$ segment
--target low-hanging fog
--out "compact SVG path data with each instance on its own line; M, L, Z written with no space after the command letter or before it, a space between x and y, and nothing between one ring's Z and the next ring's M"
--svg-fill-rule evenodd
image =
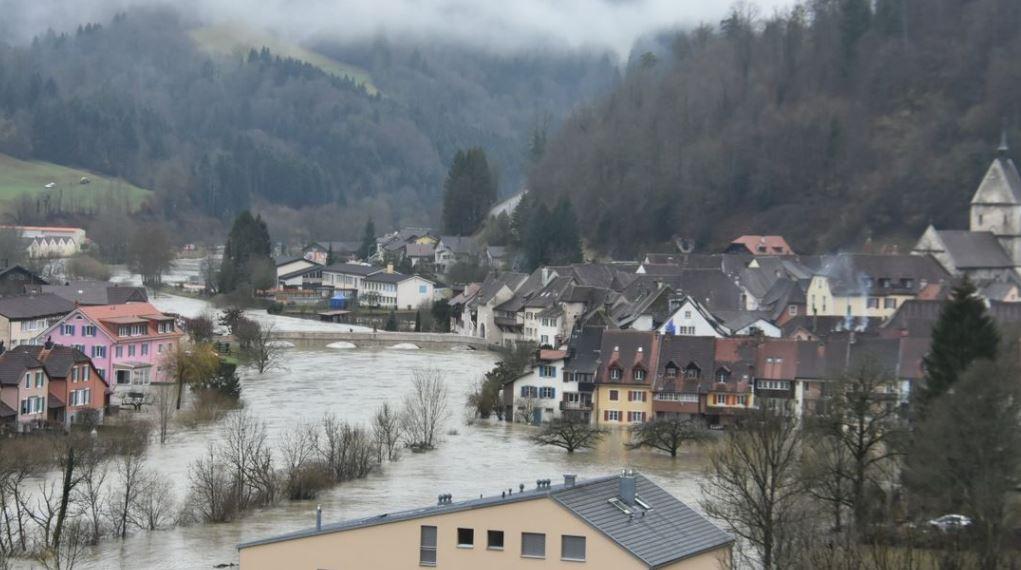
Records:
M500 51L532 49L538 46L609 49L624 56L640 35L664 28L718 21L732 6L731 2L712 0L305 0L179 0L169 3L165 0L0 0L0 41L23 42L48 29L66 31L88 22L105 22L115 13L142 6L173 5L183 14L211 24L236 24L276 33L298 40L321 39L356 42L379 35L414 40L436 39ZM791 4L793 0L756 0L747 3L764 15Z

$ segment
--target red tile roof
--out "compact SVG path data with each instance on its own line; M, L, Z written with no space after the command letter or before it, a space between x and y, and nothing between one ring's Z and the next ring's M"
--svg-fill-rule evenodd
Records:
M165 316L150 303L133 302L122 304L79 307L79 311L83 314L99 324L113 337L118 337L116 324L152 318L156 320ZM179 336L183 333L176 331L165 336Z

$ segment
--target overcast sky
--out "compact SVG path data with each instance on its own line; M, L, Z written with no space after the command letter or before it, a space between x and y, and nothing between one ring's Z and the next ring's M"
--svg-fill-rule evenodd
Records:
M624 56L638 36L657 29L719 21L733 4L727 0L174 0L172 4L209 22L241 24L301 39L320 37L342 40L360 40L383 33L420 39L438 37L501 50L525 49L547 43L578 47L609 48ZM114 13L134 6L164 4L168 0L0 0L0 20L18 42L49 28L60 30L72 29L81 23L106 21ZM751 0L762 15L769 15L779 7L789 6L794 0Z

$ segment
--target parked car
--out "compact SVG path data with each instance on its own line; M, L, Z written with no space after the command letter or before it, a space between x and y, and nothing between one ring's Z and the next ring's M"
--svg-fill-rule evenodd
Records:
M930 520L929 519L928 524L933 527L945 532L963 529L969 527L972 523L971 519L963 515L955 514L947 514Z

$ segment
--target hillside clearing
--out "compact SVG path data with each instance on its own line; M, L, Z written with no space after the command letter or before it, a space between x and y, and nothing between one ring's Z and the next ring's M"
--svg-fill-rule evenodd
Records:
M83 208L92 208L98 204L127 202L131 209L136 209L151 195L151 191L138 187L120 179L107 177L82 170L44 162L22 160L0 153L0 202L8 202L25 195L48 197L51 207L66 211L74 211ZM87 184L82 183L83 178L88 180Z
M275 55L296 59L310 64L319 68L325 72L340 77L346 77L363 86L369 95L376 95L379 91L372 81L372 77L368 71L357 66L344 63L273 36L234 26L220 25L197 28L191 31L190 35L203 51L222 55L243 56L251 49L267 48Z

